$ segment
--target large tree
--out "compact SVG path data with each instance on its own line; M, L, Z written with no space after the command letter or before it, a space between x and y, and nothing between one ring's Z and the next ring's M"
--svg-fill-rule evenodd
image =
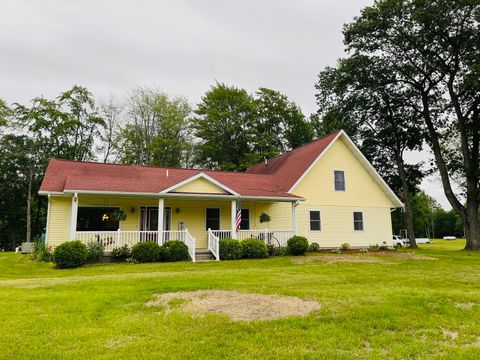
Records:
M407 164L404 159L405 151L419 149L422 143L423 133L416 125L419 117L407 104L412 94L396 84L390 73L382 65L365 56L354 55L348 58L340 60L336 68L328 68L320 74L316 87L318 91L317 100L319 107L317 126L324 130L331 131L333 127L349 129L353 130L355 140L372 163L400 196L405 205L406 217L405 222L411 247L416 247L414 225L414 216L411 200L411 195L421 180L422 176L417 165Z
M150 88L137 88L131 92L126 105L126 122L121 128L117 146L122 162L130 164L165 166L180 166L184 165L191 141L189 132L192 110L187 100L182 97L171 97L166 93Z
M412 93L408 103L419 116L418 129L425 129L426 140L433 153L435 164L441 178L445 194L453 209L459 214L466 227L467 249L480 249L480 227L478 213L480 201L479 167L480 129L480 30L479 26L480 12L480 0L378 0L373 6L365 8L359 17L345 27L345 43L349 52L366 57L386 68L400 88ZM450 180L458 173L465 179L464 194L455 194ZM459 145L452 148L452 144Z

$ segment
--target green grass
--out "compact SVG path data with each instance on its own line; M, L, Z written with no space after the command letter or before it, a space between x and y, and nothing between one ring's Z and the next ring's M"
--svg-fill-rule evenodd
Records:
M293 264L290 257L280 258L202 263L136 264L102 264L71 270L56 270L50 264L36 263L19 254L0 253L0 358L63 359L121 359L172 358L205 359L244 358L285 359L352 358L394 359L419 358L480 359L480 254L461 250L465 243L461 240L449 241L437 240L431 245L422 245L416 253L436 260L424 260L382 257L382 263L362 263L358 262L328 263L320 261ZM272 321L233 322L223 315L211 314L198 318L178 310L168 313L159 308L144 305L156 293L197 289L220 289L269 294L292 295L321 302L321 309L303 318L290 318ZM357 256L375 256L370 253Z

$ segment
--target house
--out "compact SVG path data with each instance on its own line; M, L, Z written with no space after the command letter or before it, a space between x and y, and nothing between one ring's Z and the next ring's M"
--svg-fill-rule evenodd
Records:
M107 251L125 244L131 246L137 242L151 240L161 243L174 239L184 241L188 248L193 261L197 252L208 249L218 260L218 240L227 237L241 239L256 237L273 244L282 245L295 233L323 247L337 247L346 242L355 247L363 247L372 244L392 243L391 209L402 207L402 203L343 131L338 131L316 141L252 166L244 172L235 172L192 169L165 168L82 162L52 159L49 163L39 193L48 196L48 207L46 241L54 246L69 240L79 240L86 243L93 241L101 242Z

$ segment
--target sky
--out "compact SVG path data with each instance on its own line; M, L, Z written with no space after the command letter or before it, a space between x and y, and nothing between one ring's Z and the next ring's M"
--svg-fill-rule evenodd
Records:
M173 1L157 0L0 0L0 97L9 102L25 103L37 96L53 97L75 85L85 86L99 99L106 99L112 94L120 97L136 86L152 86L173 95L183 95L195 104L215 81L243 88L253 92L260 87L268 87L282 92L299 105L306 115L316 111L314 86L319 72L327 66L334 66L338 58L343 56L342 26L359 14L361 8L372 4L374 0L241 0L177 0ZM439 201L443 207L450 208L437 177L430 177L421 184L424 190ZM409 161L427 160L428 153L408 154Z

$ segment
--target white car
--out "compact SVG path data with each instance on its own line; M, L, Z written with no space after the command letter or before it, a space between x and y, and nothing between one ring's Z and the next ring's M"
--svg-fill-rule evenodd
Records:
M393 235L393 247L404 247L405 245L405 239L403 239L398 235Z

